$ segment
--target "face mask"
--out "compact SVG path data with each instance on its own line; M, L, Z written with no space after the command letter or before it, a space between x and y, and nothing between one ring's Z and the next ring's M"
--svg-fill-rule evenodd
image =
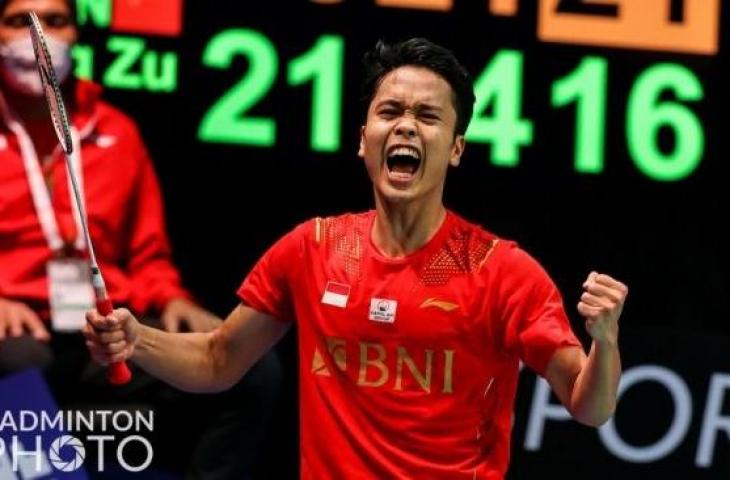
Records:
M0 72L6 85L19 93L34 96L40 96L44 94L35 58L32 42L29 36L24 36L10 41L0 46L0 60L2 64ZM69 75L72 65L69 44L52 36L46 36L47 45L58 81L62 83Z

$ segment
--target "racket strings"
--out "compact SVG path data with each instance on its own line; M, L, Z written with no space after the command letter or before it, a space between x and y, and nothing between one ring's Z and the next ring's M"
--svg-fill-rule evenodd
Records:
M73 145L71 137L67 113L65 109L57 79L50 54L37 15L33 12L29 12L29 23L33 47L36 55L40 77L49 109L53 125L58 138L66 154L70 154L73 150Z
M29 12L28 16L30 33L38 67L39 73L45 96L48 105L53 126L59 141L65 153L67 170L72 184L74 197L78 207L84 235L92 266L98 269L95 254L89 233L84 203L81 197L78 182L74 173L69 159L73 152L73 143L69 121L52 61L39 20L35 12Z

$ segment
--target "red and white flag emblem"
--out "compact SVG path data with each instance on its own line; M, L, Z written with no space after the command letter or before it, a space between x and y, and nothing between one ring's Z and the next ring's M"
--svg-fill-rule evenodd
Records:
M346 306L349 297L350 289L349 285L329 281L326 286L321 301L321 303L338 307L343 308Z

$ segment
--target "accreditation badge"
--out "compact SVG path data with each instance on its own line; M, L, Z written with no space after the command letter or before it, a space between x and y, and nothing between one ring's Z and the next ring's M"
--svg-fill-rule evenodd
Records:
M59 332L68 332L79 331L85 324L85 313L94 308L95 302L94 292L90 279L90 268L87 260L73 258L51 260L47 265L47 269L49 285L49 294L51 314L51 322L53 330Z

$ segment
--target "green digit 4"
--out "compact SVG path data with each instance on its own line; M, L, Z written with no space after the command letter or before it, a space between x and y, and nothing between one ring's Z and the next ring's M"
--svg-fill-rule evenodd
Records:
M515 167L519 163L520 155L519 148L532 144L533 136L533 121L520 118L522 102L523 66L523 55L520 51L503 50L497 53L475 82L476 103L473 116L466 134L466 140L478 143L487 143L492 144L491 163L498 166ZM491 116L485 116L483 112L492 106Z

